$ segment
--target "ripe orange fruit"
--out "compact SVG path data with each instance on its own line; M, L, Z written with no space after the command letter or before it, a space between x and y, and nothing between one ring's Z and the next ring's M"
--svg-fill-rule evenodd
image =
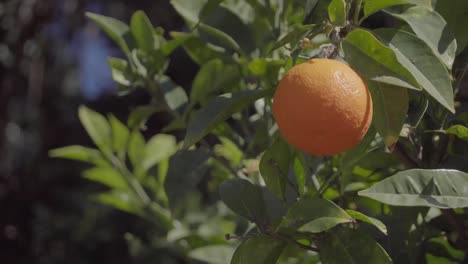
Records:
M348 150L359 143L367 132L372 119L373 109L371 96L365 82L352 68L341 62L329 59L311 59L290 69L281 80L274 95L273 102L273 114L277 122L280 131L286 140L292 145L308 154L329 156Z

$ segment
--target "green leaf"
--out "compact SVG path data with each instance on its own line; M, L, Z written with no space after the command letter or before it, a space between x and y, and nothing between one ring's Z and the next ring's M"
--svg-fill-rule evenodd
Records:
M382 83L374 82L369 82L369 89L371 92L374 107L373 116L373 123L379 135L383 137L385 144L389 147L393 146L398 141L400 133L405 122L409 104L409 98L407 89Z
M139 49L133 49L130 53L129 58L130 56L130 60L134 66L134 68L135 74L139 75L140 79L144 79L149 78L148 73L150 69L149 67L148 58L147 54L143 51Z
M49 156L55 158L61 158L80 161L86 162L100 166L105 166L109 164L105 159L101 152L95 149L77 145L73 145L55 149L49 151Z
M340 26L344 26L346 23L346 4L345 0L332 0L329 6L328 7L328 15L330 19L330 23L331 22L335 25Z
M257 76L260 76L265 74L267 70L267 62L263 59L256 59L250 62L249 61L248 67L249 71L253 74Z
M347 228L340 228L331 232L327 232L325 236L319 241L319 251L322 262L325 264L359 263L366 264L389 264L393 262L390 257L385 251L374 239L365 233L355 230Z
M297 185L299 194L302 196L304 193L306 185L307 174L306 169L306 164L304 158L304 154L299 152L297 152L294 158L293 163L294 174L295 174Z
M410 72L399 63L395 54L392 50L381 43L368 31L360 29L356 29L349 33L341 42L341 46L345 54L345 60L365 78L373 81L385 83L406 88L420 90L419 85Z
M236 250L231 261L231 264L267 264L276 263L277 260L286 246L286 243L280 240L275 240L269 237L265 236L258 236L244 240L241 244Z
M107 186L114 189L127 190L129 189L126 181L120 173L115 169L111 167L97 167L83 171L83 176L88 179L93 181L98 182Z
M108 59L108 63L111 68L111 74L114 81L124 86L129 86L132 84L133 78L130 66L129 66L127 61L119 58L109 57Z
M297 229L302 232L308 232L317 233L325 231L339 224L352 222L353 218L347 214L344 210L329 200L315 197L308 197L301 200L292 205L281 223L281 227L294 230Z
M404 67L410 71L422 88L426 91L441 104L452 112L454 112L454 102L453 89L451 84L450 75L447 69L444 65L434 54L426 43L414 35L403 31L387 28L389 29L378 29L374 31L395 53L398 60Z
M372 14L385 8L391 7L392 6L410 4L420 5L424 6L428 8L431 8L431 0L365 0L363 1L364 7L364 17L360 20L362 21L363 20Z
M106 155L110 155L112 152L112 133L111 128L107 120L103 116L96 112L84 106L80 106L78 112L79 118L81 122L88 134L99 149Z
M191 102L195 103L209 94L209 91L216 91L218 87L215 86L216 80L218 76L222 76L221 71L222 73L223 63L220 59L214 59L202 65L197 74L192 84L192 87L190 95Z
M258 187L261 191L263 199L264 204L269 221L269 230L273 230L279 225L287 211L286 206L284 202L277 198L277 196L270 191L270 190L265 187L261 186L263 187Z
M124 53L130 53L130 49L129 47L133 40L130 32L130 28L123 22L113 18L100 15L88 12L87 11L86 16L92 20L101 27L112 40L118 44Z
M319 1L317 0L306 0L304 6L304 23L306 19L312 12L313 12L316 6Z
M221 46L225 48L231 49L239 53L240 54L242 54L242 51L239 45L232 37L220 30L216 28L203 23L202 23L200 24L199 25L199 29L215 38L219 41Z
M163 76L160 80L160 86L163 93L165 102L169 108L169 109L173 111L177 111L182 110L185 105L186 105L188 101L188 97L187 94L183 88L175 84L169 77L165 76Z
M285 45L294 41L298 41L303 38L303 37L308 31L313 29L317 25L313 24L309 24L311 25L306 25L296 28L288 33L284 36L277 42L274 45L267 53L268 54L281 47Z
M451 69L456 54L457 44L453 35L450 31L444 19L437 13L427 8L420 6L412 6L414 7L405 8L400 11L395 10L387 11L386 12L391 15L406 22L417 36L425 42L431 48L435 55L441 59L448 68Z
M358 145L354 147L350 150L345 152L341 157L340 162L340 171L341 171L340 175L341 179L340 188L340 192L343 193L346 191L346 187L350 184L353 174L353 169L357 163L365 157L369 152L369 148L374 140L376 136L376 130L373 124L369 129L364 137Z
M210 246L205 246L197 248L189 252L188 255L191 258L195 260L210 264L229 264L233 256L235 250L233 247L226 245L208 245Z
M207 1L208 0L193 0L189 1L185 0L171 0L170 2L179 15L183 17L189 24L189 26L194 25L197 21L198 23L199 16L201 12Z
M167 176L165 178L164 185L169 201L171 208L175 208L178 204L178 202L183 200L190 191L194 191L195 187L199 183L207 169L206 163L209 157L209 153L201 150L190 150L173 155L170 159L169 164L169 168L167 172Z
M465 254L462 250L456 249L450 243L445 236L443 237L436 237L429 239L426 243L426 252L431 254L434 255L442 257L450 263L458 263L462 262ZM452 261L448 261L449 258ZM433 262L434 264L439 262Z
M465 187L468 183L468 174L455 170L449 170L441 169L435 170L413 169L400 172L375 184L371 187L365 190L359 192L359 195L371 198L383 203L398 206L421 206L443 208L453 208L468 207L468 191Z
M171 32L171 36L177 41L175 42L171 42L172 46L165 46L166 52L169 52L174 45L182 45L185 50L192 60L198 64L202 65L215 58L225 59L226 57L223 52L220 51L213 48L212 45L207 45L207 43L203 41L197 36L193 34L189 34L180 32Z
M151 168L164 159L170 156L176 152L177 148L177 143L175 137L171 135L165 134L157 134L151 138L147 143L144 149L144 158L141 163L142 167L145 171Z
M445 130L445 133L454 135L461 139L468 141L468 128L462 125L453 125Z
M291 157L288 143L284 142L286 141L280 137L278 137L270 148L266 150L262 157L260 161L259 167L261 175L264 180L267 187L269 189L280 199L284 199L284 194L286 187L287 178L289 174L289 168L291 160Z
M234 167L236 167L240 165L243 159L244 154L243 152L233 141L226 137L222 136L218 138L222 144L218 144L214 146L214 152L217 156L225 158Z
M199 14L198 18L200 22L202 21L210 15L224 0L208 0L201 10Z
M240 179L231 179L223 182L220 186L220 190L219 190L221 199L230 209L239 215L257 224L261 228L269 224L269 218L265 206L262 193L259 187L246 180Z
M151 52L155 47L154 28L149 19L143 11L137 11L132 15L130 25L131 31L134 37L139 48L147 52Z
M222 90L226 91L234 85L238 85L241 77L241 74L237 65L226 65L219 59L214 59L202 65L193 82L190 96L192 104L199 102L204 104L208 97L213 93L219 92Z
M208 102L208 104L201 109L194 113L187 126L187 132L184 141L184 147L185 149L196 143L206 135L221 122L227 119L234 113L239 111L243 108L257 100L273 92L269 90L247 90L236 93L230 93L219 96Z
M182 34L177 38L176 38L169 40L161 46L161 50L166 56L170 55L173 51L181 46L186 41L193 37L193 35L186 34L177 32L170 32L170 36L175 35Z
M248 25L247 23L251 23L251 17L248 22L240 18L246 10L236 10L227 8L228 4L226 2L226 6L217 6L216 12L212 12L204 21L204 24L208 25L218 30L233 39L238 45L242 51L248 54L258 48L258 46L255 41L253 31L255 24ZM219 38L215 38L211 35L201 31L200 35L203 41L220 46L225 46ZM248 5L241 3L242 4L248 8ZM233 41L229 41L225 43L232 42Z
M348 209L346 211L350 216L356 220L362 221L374 226L380 231L384 234L387 235L387 228L384 223L377 219L372 217L370 217L360 212Z
M146 143L144 138L142 134L137 130L135 130L131 132L128 145L128 155L134 170L139 169L144 158L145 152L145 147Z
M449 28L455 36L457 43L457 54L460 54L468 45L468 34L466 34L466 27L464 26L468 24L468 1L464 0L452 0L448 1L438 0L436 4L435 9L445 20Z
M341 161L342 165L343 166L347 168L351 168L362 158L368 153L368 150L370 145L375 138L376 134L376 129L372 126L371 126L366 134L359 144L343 154Z
M394 155L390 153L384 152L377 148L372 151L368 152L356 165L370 173L376 170L389 169L393 167L397 166L401 163L398 158ZM368 177L371 174L367 174Z
M304 20L304 24L321 24L328 20L328 11L327 7L328 7L331 1L332 0L313 0L315 1L310 1L306 2L305 10L304 15L305 15Z
M141 208L141 204L139 200L132 193L124 191L113 190L108 192L103 192L93 196L94 199L104 204L109 205L119 210L132 214L140 216L144 216L144 212Z
M119 156L120 157L124 157L127 147L129 136L130 133L128 128L119 120L113 115L109 115L109 122L111 127L112 133L112 143L113 149Z
M155 106L151 105L140 105L142 106L138 106L134 109L133 109L128 118L127 123L128 127L131 129L138 129L146 123L146 120L152 115L157 112L158 112L158 110Z

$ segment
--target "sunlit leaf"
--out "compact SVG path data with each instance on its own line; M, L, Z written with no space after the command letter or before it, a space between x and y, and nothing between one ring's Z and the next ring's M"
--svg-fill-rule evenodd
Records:
M154 28L149 19L143 11L136 11L132 16L130 24L131 31L134 37L139 48L147 52L151 52L155 47L154 29Z
M101 152L95 149L76 145L54 149L49 151L49 156L56 158L61 158L86 162L100 166L110 165L105 159Z
M229 264L231 260L235 250L233 247L226 245L208 245L210 246L205 246L197 248L189 252L188 255L191 258L195 260L202 261L203 263L214 264Z
M144 158L145 152L145 144L146 144L145 140L143 136L138 130L134 130L130 135L128 146L128 155L132 165L133 165L134 169L139 169Z
M306 166L303 154L301 153L296 153L296 156L294 157L293 164L294 173L296 177L296 179L298 190L300 195L303 195L305 190L307 175Z
M400 9L393 9L386 12L389 14L406 22L417 36L430 46L435 55L439 57L449 69L451 69L455 56L457 48L457 44L455 39L446 22L438 13L430 10L430 9L420 6L414 6Z
M345 0L332 0L329 6L328 7L328 15L332 23L339 26L344 26L346 23L346 4Z
M417 82L410 72L399 63L394 52L379 41L368 31L360 29L356 29L347 35L341 42L341 46L345 54L345 60L365 78L369 80L412 89L420 90L419 84Z
M353 218L360 221L365 222L376 227L380 231L386 235L387 235L387 228L384 223L377 219L372 217L370 217L360 212L352 210L347 209L346 212Z
M125 53L129 53L131 45L133 41L128 25L114 18L88 12L87 11L86 16L92 20L102 28L107 34L110 38L116 42Z
M375 184L371 187L365 190L359 192L359 195L368 197L387 204L399 206L421 206L443 208L453 208L468 207L468 190L466 187L468 183L468 174L455 170L436 169L438 170L414 169L400 172Z
M119 120L113 115L109 115L109 121L112 131L112 136L113 150L120 156L118 157L123 157L125 154L127 148L129 135L130 133L128 128Z
M454 113L454 99L452 86L449 73L447 69L434 54L426 43L414 35L400 30L390 29L378 29L373 31L394 51L399 62L410 71L422 88L426 91L441 104Z
M132 73L127 61L119 58L108 57L108 63L111 68L111 71L112 79L119 84L126 86L130 86L132 83L133 78Z
M207 1L208 0L193 0L189 1L183 0L171 0L170 2L179 15L183 17L190 25L194 25L198 21L200 13L202 10Z
M88 179L105 185L113 189L128 190L128 185L126 181L123 177L115 168L109 167L97 167L83 171L83 176Z
M84 106L80 106L78 112L79 118L82 124L93 141L104 154L108 155L112 153L112 133L111 128L108 122L105 117L98 113Z
M131 192L114 190L107 192L103 192L93 196L93 198L102 203L114 207L114 208L128 213L137 215L141 216L145 215L141 207L141 204L137 197L135 197Z
M188 98L187 94L183 88L175 84L170 78L166 76L162 76L160 79L160 84L161 90L164 96L165 103L169 109L164 110L178 111L182 111L184 107L188 102Z
M145 147L144 152L144 158L142 162L142 167L145 171L149 169L165 158L166 158L175 153L177 149L177 143L175 137L171 135L165 134L157 134L150 139L149 139Z
M466 140L468 141L468 128L462 125L453 125L445 130L446 133L454 135L461 139Z
M383 9L393 6L398 5L411 4L420 5L424 6L428 8L431 8L431 0L365 0L363 1L364 7L364 15L363 19L364 19L374 13Z

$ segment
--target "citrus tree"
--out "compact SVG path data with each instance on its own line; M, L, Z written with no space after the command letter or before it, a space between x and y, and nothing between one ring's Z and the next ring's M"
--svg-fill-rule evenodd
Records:
M142 10L135 13L128 24L113 18L91 13L85 15L99 25L123 52L126 58L108 58L118 93L123 96L137 89L146 90L151 103L129 109L128 119L123 122L111 114L104 116L82 105L78 112L82 124L97 147L71 146L51 150L50 156L89 162L93 167L83 172L84 177L107 186L107 191L98 193L91 198L147 220L153 227L147 238L127 237L131 254L151 256L153 250L166 250L171 259L219 263L460 263L468 260L467 210L468 204L468 176L466 172L468 120L463 101L456 101L467 66L468 35L463 28L468 22L468 2L464 0L319 0L297 1L265 0L172 0L171 4L187 23L187 32L168 32L153 26ZM181 47L200 68L190 87L181 88L166 75L171 53ZM159 133L145 138L146 120L157 113L171 117Z

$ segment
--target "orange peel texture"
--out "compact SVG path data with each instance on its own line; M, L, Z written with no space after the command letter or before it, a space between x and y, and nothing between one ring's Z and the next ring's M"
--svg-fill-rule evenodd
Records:
M365 82L354 70L344 63L330 59L311 59L292 68L284 75L277 88L273 98L273 113L281 133L288 143L305 152L312 155L331 156L349 150L360 142L366 133L371 123L373 110L372 99Z

